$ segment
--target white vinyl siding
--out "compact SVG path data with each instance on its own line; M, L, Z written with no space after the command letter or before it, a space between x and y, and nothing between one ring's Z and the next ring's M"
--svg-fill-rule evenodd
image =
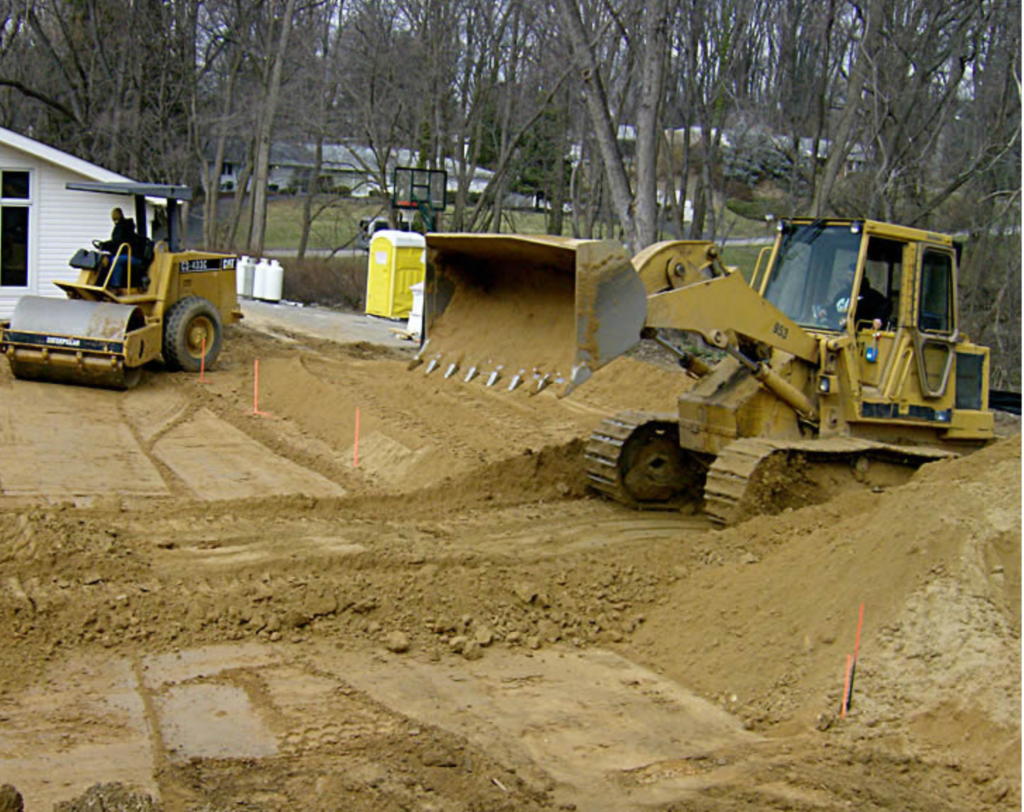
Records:
M108 239L112 228L110 210L120 205L128 217L134 217L132 198L128 197L66 190L66 183L86 181L124 181L128 179L68 156L68 161L77 169L94 169L88 173L73 170L0 142L0 170L22 170L30 172L29 256L28 285L24 288L0 288L0 318L9 318L21 296L27 293L64 298L64 293L52 283L56 280L76 280L78 271L69 267L69 261L78 249L91 247L92 239Z

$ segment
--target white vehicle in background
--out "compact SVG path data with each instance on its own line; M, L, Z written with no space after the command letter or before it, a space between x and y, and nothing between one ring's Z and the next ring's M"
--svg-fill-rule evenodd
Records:
M356 250L368 251L373 236L377 231L389 229L407 232L411 231L411 222L400 218L393 228L389 223L388 218L380 216L363 218L359 220L359 233L356 239L355 246Z

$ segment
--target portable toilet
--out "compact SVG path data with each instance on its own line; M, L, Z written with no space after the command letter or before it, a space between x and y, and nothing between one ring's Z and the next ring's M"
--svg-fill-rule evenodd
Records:
M373 235L370 243L366 303L366 314L398 319L407 318L413 306L412 286L425 280L426 241L423 235L413 232L405 232L394 230L380 230Z

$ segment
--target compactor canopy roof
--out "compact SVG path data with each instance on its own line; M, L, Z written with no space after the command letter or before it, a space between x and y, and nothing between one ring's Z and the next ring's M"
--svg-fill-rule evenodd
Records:
M187 201L192 200L192 188L185 186L166 184L158 184L127 182L74 182L67 184L66 188L70 190L106 193L161 198L166 200Z
M135 199L135 222L138 233L143 236L147 236L146 214L146 198L160 199L166 203L168 225L167 244L173 252L179 249L180 227L178 201L191 201L193 192L190 187L177 185L128 182L72 182L65 185L68 190L131 196Z

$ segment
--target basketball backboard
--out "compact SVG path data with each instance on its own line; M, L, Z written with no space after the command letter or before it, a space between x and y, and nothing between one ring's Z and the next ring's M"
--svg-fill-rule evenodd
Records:
M393 177L393 190L392 203L395 208L418 209L426 205L434 212L440 212L446 209L447 172L443 170L432 170L407 167L395 167Z

